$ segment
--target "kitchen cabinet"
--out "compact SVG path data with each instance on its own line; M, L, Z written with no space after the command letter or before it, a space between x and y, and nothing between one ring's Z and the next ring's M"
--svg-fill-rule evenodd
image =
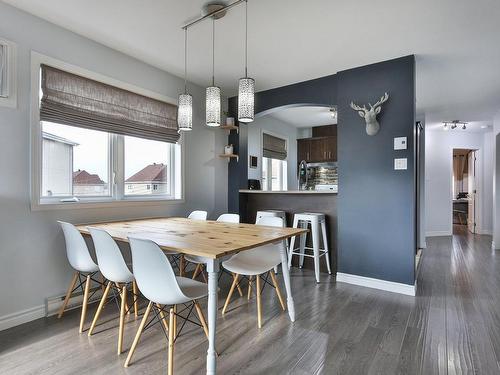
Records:
M302 160L306 160L306 162L333 162L337 161L337 136L329 136L327 137L317 137L301 139L297 140L297 156L298 164Z

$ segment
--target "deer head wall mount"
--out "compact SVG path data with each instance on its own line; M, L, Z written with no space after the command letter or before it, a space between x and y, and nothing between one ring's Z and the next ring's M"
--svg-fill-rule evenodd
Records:
M368 135L373 136L377 134L380 129L380 126L377 120L376 116L380 113L381 109L381 105L388 100L389 96L386 92L374 105L368 104L371 107L368 110L364 104L362 108L351 101L350 105L352 109L356 110L360 116L365 119L366 125L366 131Z

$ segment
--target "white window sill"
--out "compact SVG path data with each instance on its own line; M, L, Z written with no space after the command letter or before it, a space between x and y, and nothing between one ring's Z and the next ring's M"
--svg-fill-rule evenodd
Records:
M32 211L56 210L75 209L90 209L109 208L132 207L136 206L145 207L145 206L174 205L185 203L185 199L157 198L130 198L122 200L117 200L87 201L59 203L60 202L40 202L36 203L32 202L31 207Z

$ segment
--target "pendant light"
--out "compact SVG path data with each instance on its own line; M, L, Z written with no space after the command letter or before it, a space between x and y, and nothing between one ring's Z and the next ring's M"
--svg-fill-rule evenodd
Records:
M254 78L249 78L247 73L248 53L248 2L249 1L245 0L245 77L239 80L238 97L238 122L248 123L254 121L254 104L255 82Z
M178 115L177 119L179 131L188 131L192 130L192 126L193 104L192 97L187 91L187 28L185 28L185 40L184 47L185 51L184 62L185 63L184 70L184 93L179 95L178 102Z
M215 81L214 77L215 69L215 18L213 18L212 36L213 38L213 48L212 75L212 86L206 88L206 125L210 127L216 127L220 126L221 122L221 91L219 87L215 86Z

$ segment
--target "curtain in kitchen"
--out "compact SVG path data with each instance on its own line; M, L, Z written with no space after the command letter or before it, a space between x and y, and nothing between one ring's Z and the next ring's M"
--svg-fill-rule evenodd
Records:
M178 142L179 134L177 130L177 106L70 73L43 64L41 68L42 80L42 96L40 110L40 120L131 136L173 143Z
M287 157L286 140L276 137L266 133L263 133L263 157L281 160L286 160Z

